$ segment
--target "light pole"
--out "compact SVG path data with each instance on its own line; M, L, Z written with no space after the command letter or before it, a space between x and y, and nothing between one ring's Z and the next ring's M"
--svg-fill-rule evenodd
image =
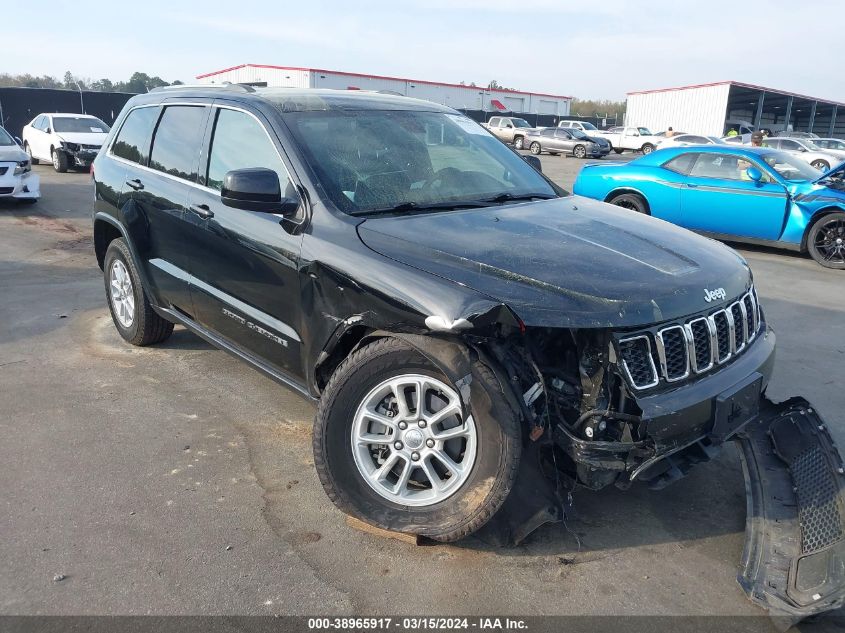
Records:
M85 114L84 106L83 95L82 89L80 84L78 81L74 80L74 82L77 86L79 92L80 98L80 103L82 112L80 113Z

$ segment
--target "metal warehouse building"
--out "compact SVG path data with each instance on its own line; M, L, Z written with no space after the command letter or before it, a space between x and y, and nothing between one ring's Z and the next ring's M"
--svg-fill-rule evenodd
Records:
M626 124L647 127L655 131L664 130L671 126L677 131L699 134L722 136L739 121L750 123L756 128L762 127L775 131L785 130L813 132L821 136L845 137L845 104L740 82L729 81L724 82L627 93Z
M430 101L461 110L476 110L490 112L530 113L544 115L569 116L571 97L567 96L480 87L420 80L317 69L253 64L244 64L196 76L200 83L243 83L257 86L391 91L403 95Z

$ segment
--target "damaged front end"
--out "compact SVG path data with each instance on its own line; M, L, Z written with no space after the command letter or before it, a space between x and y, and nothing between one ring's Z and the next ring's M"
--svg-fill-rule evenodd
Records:
M479 536L489 542L517 544L542 523L563 520L568 496L578 487L596 490L612 485L625 489L638 480L658 490L684 476L694 464L712 459L728 439L740 444L748 494L748 521L746 549L739 581L751 600L792 621L840 606L845 599L845 500L843 463L822 421L806 401L794 399L777 406L763 396L774 364L775 335L766 325L752 289L731 306L717 312L639 330L526 328L518 335L484 341L484 348L498 365L527 426L522 470L506 503Z

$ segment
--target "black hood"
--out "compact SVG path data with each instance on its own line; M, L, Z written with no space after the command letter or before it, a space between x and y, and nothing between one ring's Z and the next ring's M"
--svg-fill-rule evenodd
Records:
M368 219L358 227L362 242L385 256L474 289L509 306L528 326L615 327L639 326L681 317L719 306L719 302L705 302L705 290L724 289L728 301L744 293L752 283L747 264L736 252L720 243L656 219L575 195L546 201L458 211ZM453 315L456 319L473 315Z

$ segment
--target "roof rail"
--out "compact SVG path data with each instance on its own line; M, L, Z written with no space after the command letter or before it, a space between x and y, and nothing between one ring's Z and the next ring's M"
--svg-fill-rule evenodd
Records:
M234 90L251 93L256 91L253 87L245 84L239 84L228 82L224 82L219 84L179 84L156 87L148 91L151 92L159 92L171 90L197 88L207 89L212 88Z

